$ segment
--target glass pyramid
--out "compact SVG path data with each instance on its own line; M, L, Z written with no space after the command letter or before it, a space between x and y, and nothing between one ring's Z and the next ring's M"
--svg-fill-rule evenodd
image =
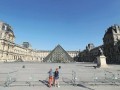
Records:
M62 63L73 62L73 58L71 57L70 56L60 45L58 45L54 48L56 49L53 49L49 55L42 61L45 62L49 62L58 63Z

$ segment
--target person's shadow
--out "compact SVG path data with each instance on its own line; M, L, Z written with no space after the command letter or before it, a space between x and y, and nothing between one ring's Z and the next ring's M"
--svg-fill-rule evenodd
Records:
M48 81L46 80L39 80L39 82L40 82L48 87L50 87L48 85Z

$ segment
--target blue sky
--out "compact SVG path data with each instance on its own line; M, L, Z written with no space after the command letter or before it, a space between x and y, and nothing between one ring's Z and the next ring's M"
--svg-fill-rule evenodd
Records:
M34 49L45 50L51 50L58 44L59 44L66 50L81 50L85 49L86 45L89 43L94 43L95 46L100 46L98 45L104 44L103 43L102 39L105 33L105 30L112 25L116 24L120 24L120 0L0 0L0 20L1 20L9 24L13 27L16 38L15 41L18 44L22 44L22 42L26 41L30 42L30 43Z

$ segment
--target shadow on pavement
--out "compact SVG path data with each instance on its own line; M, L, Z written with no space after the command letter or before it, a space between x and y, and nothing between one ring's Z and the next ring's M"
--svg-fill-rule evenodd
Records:
M48 85L48 81L44 80L39 80L39 82L40 82L48 87L50 87Z
M90 90L94 90L94 89L84 86L86 85L78 84L77 86L85 88Z

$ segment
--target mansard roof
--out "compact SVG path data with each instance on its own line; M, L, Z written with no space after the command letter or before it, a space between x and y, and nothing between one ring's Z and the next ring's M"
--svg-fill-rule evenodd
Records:
M107 35L111 34L120 33L120 26L116 24L108 28L106 32L105 33L104 37Z
M10 33L15 37L12 27L8 24L4 22L0 21L2 30L5 30L6 33ZM4 28L7 27L6 29Z

